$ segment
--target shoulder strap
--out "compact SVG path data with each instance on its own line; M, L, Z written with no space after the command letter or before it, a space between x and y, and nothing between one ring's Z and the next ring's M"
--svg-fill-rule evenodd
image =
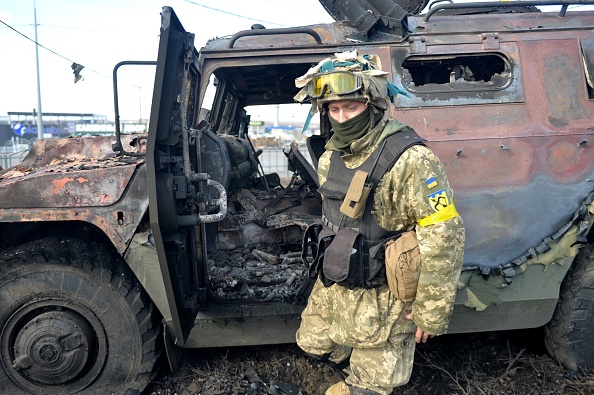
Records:
M411 127L409 129L398 132L388 137L387 140L386 145L381 156L378 158L375 157L379 154L379 149L374 152L369 159L375 162L377 159L377 163L372 174L369 175L369 180L375 188L385 173L391 169L400 157L406 150L415 145L423 145L426 140L421 138Z

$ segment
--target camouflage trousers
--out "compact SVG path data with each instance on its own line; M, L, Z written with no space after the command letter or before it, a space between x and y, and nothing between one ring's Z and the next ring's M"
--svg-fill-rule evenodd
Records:
M296 335L297 343L305 352L320 356L328 355L331 362L339 363L350 357L349 375L345 381L350 385L371 390L384 395L392 394L392 389L408 383L412 371L415 346L414 334L417 325L404 317L411 309L411 303L405 303L395 298L386 285L373 289L358 288L353 290L337 285L325 288L318 278L306 307L302 314L302 321Z

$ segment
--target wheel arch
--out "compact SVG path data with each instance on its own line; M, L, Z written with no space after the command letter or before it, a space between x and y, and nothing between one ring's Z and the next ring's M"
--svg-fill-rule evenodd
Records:
M41 221L39 222L7 222L0 224L0 244L3 249L20 245L39 239L49 237L73 237L86 242L99 242L106 245L111 245L115 252L116 249L110 238L98 227L94 224L83 221Z

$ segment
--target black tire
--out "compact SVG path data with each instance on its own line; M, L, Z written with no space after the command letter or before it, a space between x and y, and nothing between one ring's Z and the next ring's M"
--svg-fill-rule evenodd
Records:
M588 244L580 250L572 267L566 276L561 287L560 298L552 319L545 327L545 344L548 351L563 367L570 371L575 371L580 368L587 369L594 369L594 244Z
M122 264L119 256L104 247L74 239L45 238L0 253L0 363L0 394L26 393L39 394L136 394L141 392L153 377L160 352L159 329L156 312L142 289Z

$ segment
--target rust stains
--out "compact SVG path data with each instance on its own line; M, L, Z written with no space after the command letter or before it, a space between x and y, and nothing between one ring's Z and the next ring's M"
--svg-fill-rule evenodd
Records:
M54 139L40 140L32 149L28 156L17 166L0 172L0 208L48 208L98 206L112 205L120 199L136 169L144 163L144 157L124 157L116 155L111 148L112 136L102 136L95 138L65 139Z
M113 196L102 194L99 198L99 204L102 205L108 204L112 202L113 200Z
M51 190L51 194L53 195L58 194L62 189L66 194L66 184L75 180L72 178L64 178L62 179L52 180L51 182L55 187Z

